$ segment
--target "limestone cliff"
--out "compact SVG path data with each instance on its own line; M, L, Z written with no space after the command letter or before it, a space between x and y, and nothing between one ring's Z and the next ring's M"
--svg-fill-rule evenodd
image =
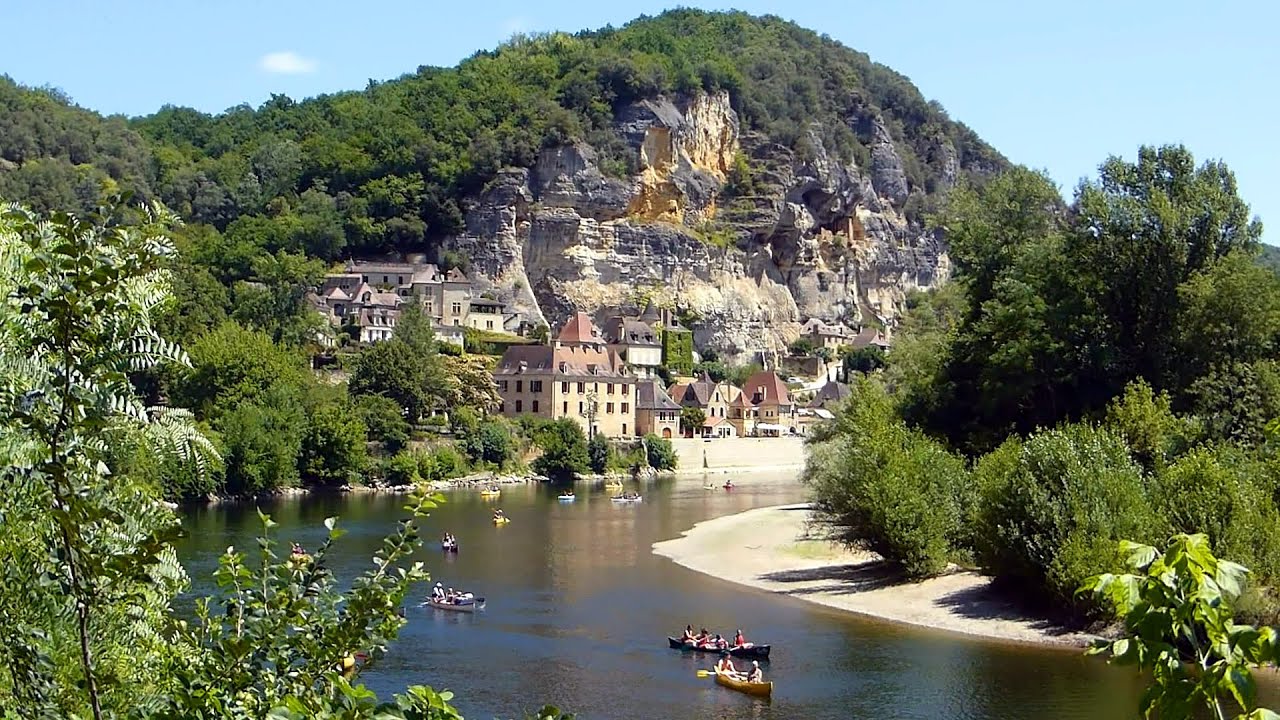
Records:
M889 130L877 113L848 120L866 137L870 158L866 168L828 153L818 132L809 131L802 154L756 133L743 133L727 93L677 98L656 97L629 104L615 112L615 130L630 146L638 172L625 179L607 177L598 166L595 149L581 142L543 150L533 167L504 170L466 205L466 230L450 244L469 258L476 275L519 309L554 326L579 309L602 317L620 307L632 307L651 298L690 317L696 343L740 360L781 351L810 316L857 325L873 317L892 325L909 290L934 286L948 277L949 265L943 240L905 218L905 204L922 189L911 187ZM749 188L735 187L729 177L740 153L754 180ZM944 140L936 149L950 173L942 181L954 182L958 160Z

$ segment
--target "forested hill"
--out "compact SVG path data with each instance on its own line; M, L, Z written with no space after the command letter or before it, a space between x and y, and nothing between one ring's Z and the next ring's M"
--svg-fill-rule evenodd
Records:
M902 204L908 216L918 217L934 191L968 172L984 173L1006 166L1003 158L934 102L927 101L907 78L832 40L774 17L679 10L637 20L620 29L518 38L490 52L482 52L451 68L431 68L362 89L298 102L278 95L256 109L243 105L214 116L174 106L128 122L77 108L56 92L23 88L7 78L0 80L0 197L25 202L40 210L91 205L103 181L159 199L193 223L203 223L267 251L288 250L327 260L371 252L427 250L462 227L464 202L506 166L532 167L539 149L579 138L593 146L605 175L624 177L633 174L637 160L615 124L615 110L642 98L726 89L745 133L756 133L803 156L817 136L827 152L869 168L876 133L888 129L910 192Z

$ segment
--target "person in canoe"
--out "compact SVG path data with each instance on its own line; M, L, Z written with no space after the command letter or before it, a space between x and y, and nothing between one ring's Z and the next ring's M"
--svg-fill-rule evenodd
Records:
M716 634L713 641L714 647L719 650L723 651L728 649L728 642L720 634Z
M499 520L505 517L504 511L500 508L494 510L493 517L495 521Z
M759 665L759 660L753 662L753 666L751 671L747 677L747 681L753 683L762 683L764 680L762 671Z
M740 677L741 674L734 665L730 657L726 655L720 658L715 667L716 674L723 674L732 677Z
M695 638L695 643L701 646L706 644L711 638L710 634L704 626Z
M748 644L743 633L741 629L737 629L736 632L733 645L735 647L744 647Z
M696 637L694 633L691 625L687 625L682 638L682 642L689 644L696 643Z
M445 592L441 583L437 582L431 592L431 600L435 602L443 602L445 597Z

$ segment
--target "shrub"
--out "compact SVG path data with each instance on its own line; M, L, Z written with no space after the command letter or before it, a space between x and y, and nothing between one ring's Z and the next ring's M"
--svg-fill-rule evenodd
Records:
M655 434L649 433L644 436L644 442L646 450L648 466L658 470L674 470L678 465L678 458L670 440L659 437Z
M563 418L548 423L539 430L535 436L535 441L543 453L533 462L532 467L535 472L553 478L563 479L570 478L577 473L585 473L589 465L586 439L581 427L577 422L567 418Z
M977 475L982 483L978 513L977 556L982 567L1002 581L1012 583L1029 598L1080 617L1097 610L1092 600L1075 598L1075 591L1091 576L1124 568L1117 546L1121 539L1150 540L1158 526L1144 487L1141 469L1130 459L1127 447L1113 432L1084 423L1042 432L1030 438L1020 449L1008 444L981 461Z
M421 478L419 472L419 458L409 451L401 451L391 458L383 468L383 479L386 484L394 486L409 485L417 483Z
M1195 449L1156 475L1152 481L1154 505L1177 533L1206 534L1214 552L1221 557L1228 557L1249 567L1257 578L1268 585L1280 575L1280 515L1271 501L1269 489L1253 475L1263 476L1256 463L1231 447Z
M962 535L962 498L969 485L963 461L920 432L908 429L895 415L882 387L864 378L855 382L846 411L814 441L803 479L810 485L818 518L831 526L841 543L872 550L913 577L924 577L944 571Z
M603 474L608 470L613 453L610 443L600 432L591 437L587 445L587 451L590 467L594 473Z
M387 452L396 453L409 442L410 428L402 409L394 400L380 395L357 396L354 404L357 414L364 423L366 430L366 437L368 441L381 443Z
M509 430L505 424L495 419L485 419L464 432L461 442L462 449L473 464L485 464L500 468L506 464L513 454L513 445Z
M1139 379L1128 385L1122 395L1114 399L1107 410L1106 425L1127 443L1135 460L1149 471L1155 471L1163 467L1173 458L1185 451L1192 441L1192 428L1190 424L1174 415L1171 409L1171 402L1167 393L1156 394L1145 380Z

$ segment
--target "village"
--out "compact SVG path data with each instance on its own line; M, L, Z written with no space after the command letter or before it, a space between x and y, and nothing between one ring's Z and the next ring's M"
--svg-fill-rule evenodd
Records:
M696 369L703 357L694 347L692 331L682 326L673 311L647 302L642 309L618 309L598 327L588 313L577 312L554 332L536 325L495 298L478 294L465 272L455 267L446 271L434 264L350 261L342 271L328 274L309 300L334 329L340 329L356 344L369 345L391 338L403 306L414 301L431 320L437 341L463 349L467 331L509 339L491 371L501 414L509 419L527 415L550 420L570 417L589 435L624 440L651 434L661 437L710 440L746 437L801 437L810 424L832 417L830 407L849 394L841 370L841 353L869 348L884 351L890 340L878 327L855 330L814 317L805 322L788 358L760 357L754 370L737 384Z

